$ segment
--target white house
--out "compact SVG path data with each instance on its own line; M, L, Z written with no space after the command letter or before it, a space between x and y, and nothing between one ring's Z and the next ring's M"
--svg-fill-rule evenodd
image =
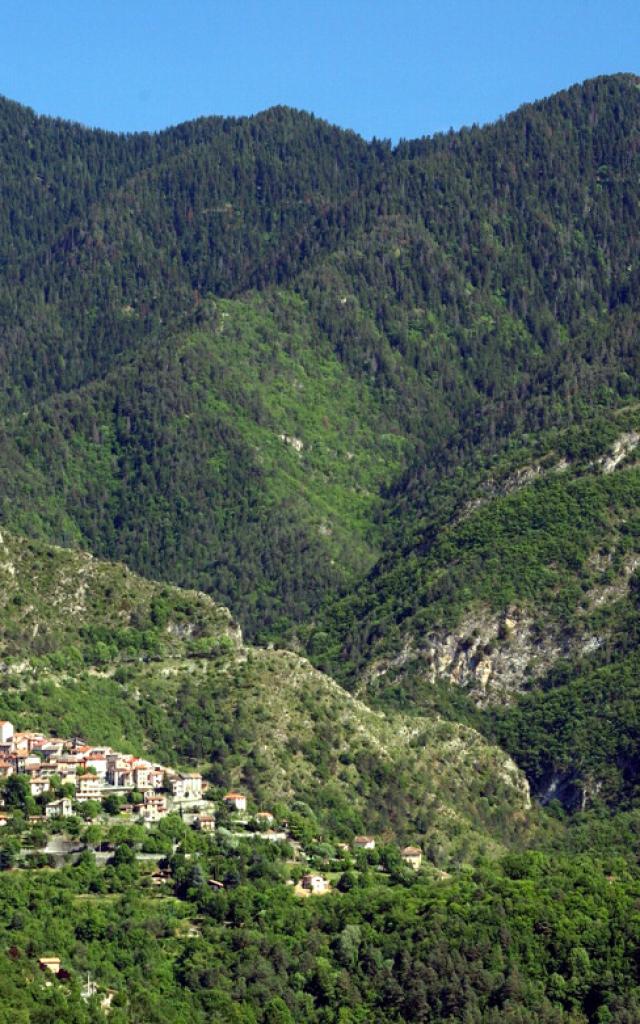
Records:
M33 776L30 780L29 784L31 796L35 797L43 794L49 791L50 787L50 780L41 776Z
M138 814L141 821L146 824L150 824L159 820L163 816L160 811L156 803L144 803L138 806Z
M152 791L146 791L143 795L144 804L154 804L161 816L167 813L167 799L164 795L156 793Z
M71 785L75 789L77 789L78 783L78 777L76 773L72 771L69 771L63 767L59 771L59 775L62 785Z
M60 973L61 965L60 957L56 956L43 956L38 959L38 963L41 970L50 972L56 975Z
M147 762L135 762L134 771L134 787L140 791L151 790L155 789L155 771L152 765Z
M419 848L412 846L407 846L401 850L401 857L405 863L416 871L420 869L422 861L422 853Z
M68 797L64 797L58 800L53 801L46 806L45 811L46 818L51 819L60 817L64 818L72 816L73 810L72 802Z
M174 799L178 801L187 800L200 800L202 797L202 776L197 773L186 774L179 776L171 780L171 789Z
M247 800L244 794L232 791L224 795L223 801L228 808L238 811L246 811L247 805Z
M84 764L87 771L93 769L97 775L102 779L105 779L107 774L107 758L103 753L92 751L85 759Z
M375 840L372 836L355 836L353 843L355 849L367 850L371 850L375 849Z
M216 818L214 814L207 812L203 812L198 815L195 822L195 826L199 831L211 833L215 831Z
M5 720L0 720L0 744L8 744L12 741L14 734L14 727L12 723Z
M99 777L90 773L81 775L78 779L77 798L80 802L91 800L95 800L100 801L102 795L103 783Z
M321 875L313 874L304 874L301 880L301 887L312 894L323 894L329 891L330 887L330 882Z

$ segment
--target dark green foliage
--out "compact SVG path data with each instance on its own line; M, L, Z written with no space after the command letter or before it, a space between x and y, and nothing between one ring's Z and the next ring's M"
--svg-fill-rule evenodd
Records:
M282 107L248 119L206 119L152 136L119 137L47 120L5 101L0 109L6 202L0 227L0 397L6 415L0 439L1 515L22 530L122 558L144 573L205 588L230 605L252 634L281 638L357 581L383 552L375 577L383 580L424 528L418 546L455 506L464 481L525 432L586 421L594 404L607 409L637 394L635 243L638 211L638 88L632 75L598 79L522 110L493 126L390 147L365 141ZM368 641L340 623L340 643L365 654ZM300 457L279 436L299 437L306 447Z
M588 657L560 663L537 683L534 692L523 696L514 707L495 712L485 726L527 772L536 792L545 800L555 797L571 808L603 804L617 809L639 805L638 775L640 764L640 723L638 719L640 666L640 640L636 599L631 602L620 601L600 617L600 627L606 624L608 635L598 650ZM636 581L633 577L630 591L635 596Z

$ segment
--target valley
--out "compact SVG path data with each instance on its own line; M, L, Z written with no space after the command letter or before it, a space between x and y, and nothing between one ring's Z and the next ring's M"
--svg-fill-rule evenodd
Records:
M640 725L638 718L640 563L640 272L640 80L623 73L589 80L486 125L398 143L362 139L301 111L278 105L252 117L206 117L153 134L116 135L45 117L0 98L0 1024L409 1024L632 1024L640 1018Z

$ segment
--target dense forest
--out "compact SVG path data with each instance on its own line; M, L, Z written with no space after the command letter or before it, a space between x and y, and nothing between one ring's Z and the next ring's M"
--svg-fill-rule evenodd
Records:
M291 1024L345 1024L466 1021L470 1024L583 1024L587 1021L635 1024L640 1007L637 975L638 879L621 860L613 865L593 854L572 858L514 854L499 865L483 864L447 885L418 878L383 879L372 869L360 871L356 886L345 872L342 891L325 898L299 900L282 884L283 862L267 843L192 838L178 822L159 830L160 845L174 834L182 843L171 861L172 880L167 892L158 893L132 858L133 836L120 833L111 865L99 870L90 852L74 867L55 873L33 869L28 880L18 871L0 877L1 942L11 953L1 952L2 1024L47 1024L58 1019L73 1024L143 1020L151 1024ZM45 987L36 956L55 943L69 978ZM100 998L81 998L87 974L114 995L107 1017L100 1009ZM214 893L204 882L210 870L229 880L228 888Z
M634 397L637 377L635 334L639 92L635 77L620 76L592 81L522 110L493 125L392 147L363 140L284 107L245 119L206 119L152 136L119 137L37 117L13 103L2 102L3 222L0 231L0 393L4 413L0 448L3 518L19 530L118 557L150 576L201 587L230 605L251 635L280 639L342 591L352 590L375 563L399 557L420 528L443 522L476 468L530 432L584 422L594 405L609 409Z

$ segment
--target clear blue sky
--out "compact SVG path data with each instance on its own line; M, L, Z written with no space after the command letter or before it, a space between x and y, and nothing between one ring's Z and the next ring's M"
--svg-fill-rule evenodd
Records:
M278 103L299 107L369 137L413 137L498 117L519 105L595 75L620 71L640 72L640 0L325 0L0 0L0 93L45 113L119 131L152 130L205 114L249 114Z

